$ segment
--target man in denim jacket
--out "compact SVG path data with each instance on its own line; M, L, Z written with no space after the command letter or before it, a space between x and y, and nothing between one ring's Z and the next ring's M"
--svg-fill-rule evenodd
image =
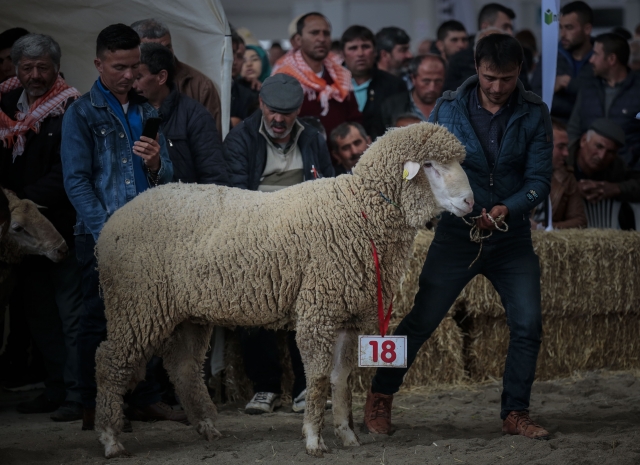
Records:
M96 387L95 374L95 350L106 337L106 322L103 303L99 294L99 279L94 251L95 243L104 224L116 210L148 188L172 181L173 168L166 149L164 137L160 134L154 139L141 136L144 125L148 118L158 116L156 110L131 90L140 60L140 38L130 27L117 23L106 28L98 36L95 64L100 76L89 92L77 100L67 111L63 120L61 152L65 190L77 213L77 222L74 229L77 258L83 273L83 297L85 309L80 321L78 340L80 385L84 410L82 430L94 428ZM145 380L137 386L130 399L130 418L141 420L167 420L186 421L185 415L161 403L158 384L153 380L151 369Z

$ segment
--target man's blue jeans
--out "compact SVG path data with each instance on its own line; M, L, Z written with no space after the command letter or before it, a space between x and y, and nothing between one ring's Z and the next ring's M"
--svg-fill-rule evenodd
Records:
M84 305L84 311L81 316L77 340L80 384L83 407L88 408L95 408L97 391L95 376L95 354L100 343L106 339L107 334L104 304L99 292L99 277L94 249L95 243L92 235L76 235L75 239L77 259L82 271L82 286ZM140 382L128 398L128 402L133 405L140 406L155 404L161 400L161 389L155 378L154 371L151 360L148 365L145 380Z
M504 375L501 408L501 419L506 418L510 411L520 411L528 409L542 333L539 260L533 249L529 232L512 237L508 236L500 237L501 232L495 232L490 240L485 242L480 257L469 270L469 266L478 254L479 244L470 242L468 238L459 238L445 231L438 231L430 248L419 281L419 289L412 308L399 325L394 334L407 336L408 367L412 364L419 349L438 326L466 284L477 274L482 274L488 278L499 293L506 313L510 336ZM385 394L393 394L397 392L408 369L379 368L372 382L372 391Z

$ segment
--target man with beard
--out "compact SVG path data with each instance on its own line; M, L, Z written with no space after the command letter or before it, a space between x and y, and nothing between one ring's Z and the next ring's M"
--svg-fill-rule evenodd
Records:
M0 141L0 184L13 191L22 199L28 199L43 207L42 213L48 218L64 238L71 251L63 261L55 263L43 256L26 256L16 269L18 281L10 303L11 331L18 329L17 322L26 319L35 344L43 356L47 373L45 381L46 390L35 399L17 404L20 413L52 413L51 418L55 421L72 421L82 418L82 406L79 386L77 350L78 322L83 309L80 269L73 250L73 227L75 223L75 211L64 190L60 150L63 115L80 93L66 83L59 73L61 54L59 44L50 36L38 34L27 34L16 40L11 50L11 61L17 74L0 84Z
M341 40L342 49L345 60L345 65L352 75L352 83L359 110L363 113L363 126L368 134L374 139L385 132L385 127L380 122L379 114L382 104L389 96L400 93L407 94L407 87L402 79L379 69L375 66L376 54L376 44L374 35L369 29L363 26L355 25L348 28L343 34Z
M300 111L299 116L314 116L320 119L328 135L337 126L346 121L362 121L362 115L358 109L358 105L352 89L351 74L347 69L343 67L339 57L330 52L331 46L331 26L326 18L320 13L314 12L303 15L297 22L296 26L300 39L300 49L283 57L273 74L283 73L296 78L300 83L305 94Z
M362 125L358 123L346 122L335 128L332 132L330 136L331 153L334 158L339 164L336 168L336 175L345 174L351 174L352 170L371 142L370 138L367 134Z
M576 1L566 5L562 8L559 20L560 34L560 42L558 48L556 79L551 114L565 121L569 119L580 87L582 82L593 77L593 70L589 63L593 50L591 36L593 20L593 12L590 6L582 1ZM542 67L538 66L534 71L531 81L532 90L538 95L542 95Z
M260 109L231 130L223 145L223 152L228 167L230 186L262 192L274 192L305 181L335 176L324 137L310 125L298 119L305 95L302 87L296 79L286 74L277 74L265 80L260 91ZM254 396L245 408L246 413L253 414L269 413L281 405L281 386L282 376L281 357L278 350L276 332L258 328L240 328L243 355L246 372L254 387ZM290 331L287 335L295 379L291 393L294 412L303 412L305 407L306 381L301 357L295 341L295 333Z
M400 114L411 113L417 115L423 121L427 121L431 112L435 106L437 100L442 94L445 78L446 66L443 58L436 55L426 55L413 58L409 66L409 71L413 88L410 93L398 94L390 97L383 103L380 114L380 118L385 129L393 126L396 119Z

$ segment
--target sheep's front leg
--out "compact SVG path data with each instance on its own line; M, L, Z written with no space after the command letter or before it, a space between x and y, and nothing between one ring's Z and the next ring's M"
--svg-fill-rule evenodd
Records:
M96 374L97 388L96 407L95 428L99 435L99 441L105 446L105 458L111 458L129 455L118 439L123 427L123 397L133 376L134 368L143 357L141 353L127 352L119 345L110 340L102 341L96 352Z
M348 384L348 377L355 364L356 356L356 337L355 332L346 330L339 331L335 346L333 360L333 369L331 373L332 400L335 435L342 440L344 446L360 446L359 440L353 429L352 400L352 394Z
M322 457L324 452L329 452L329 448L325 445L322 436L325 409L329 384L329 374L331 367L333 343L336 338L331 330L317 326L313 328L298 328L296 338L305 368L307 384L306 405L303 426L303 435L306 439L306 450L308 454L318 457Z

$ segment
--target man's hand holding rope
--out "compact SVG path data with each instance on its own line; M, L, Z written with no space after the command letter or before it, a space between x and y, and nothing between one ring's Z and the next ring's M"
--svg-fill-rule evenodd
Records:
M486 209L482 208L482 213L480 217L476 219L476 225L477 229L482 230L488 230L492 231L503 225L504 219L508 214L508 208L504 205L495 205L491 210L489 214L487 215ZM496 219L492 222L491 218Z

